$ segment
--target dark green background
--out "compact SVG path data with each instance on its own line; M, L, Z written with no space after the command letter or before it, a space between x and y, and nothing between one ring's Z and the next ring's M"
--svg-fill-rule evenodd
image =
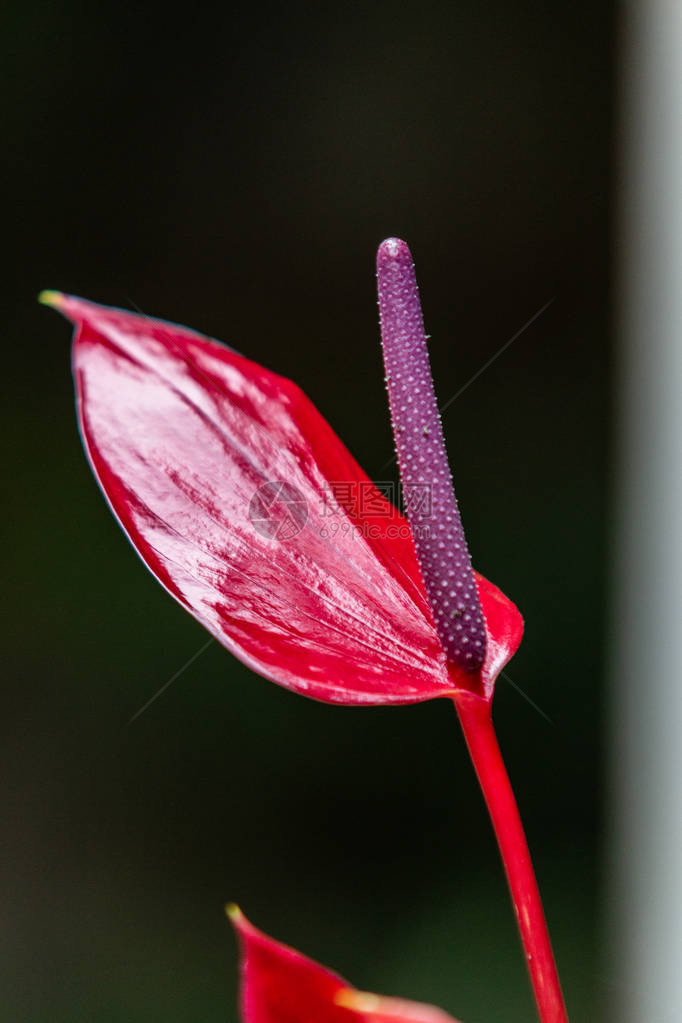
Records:
M438 394L449 399L550 298L554 304L448 409L444 426L475 565L515 599L527 620L526 639L508 674L553 719L550 725L502 679L496 698L496 722L532 844L572 1019L595 1021L609 980L600 973L598 919L602 676L609 439L609 272L614 22L610 3L380 2L362 5L189 6L179 15L162 6L15 3L8 11L1 97L6 201L3 273L5 653L1 756L2 1018L23 1023L210 1023L235 1019L236 956L221 904L235 898L256 924L339 970L360 987L432 1001L469 1023L514 1023L534 1017L497 852L451 707L442 701L414 708L349 710L313 704L254 676L214 643L132 726L129 717L204 644L205 634L145 572L106 508L82 455L73 416L67 325L34 302L40 287L57 288L189 324L299 382L375 479L392 450L379 350L373 263L376 244L389 233L406 237L417 261Z

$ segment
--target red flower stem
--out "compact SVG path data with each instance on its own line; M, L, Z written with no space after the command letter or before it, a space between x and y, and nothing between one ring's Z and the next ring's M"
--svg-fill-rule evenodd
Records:
M453 699L473 764L487 805L505 869L541 1023L568 1023L567 1016L539 891L517 805L494 730L490 702L466 691L460 691Z

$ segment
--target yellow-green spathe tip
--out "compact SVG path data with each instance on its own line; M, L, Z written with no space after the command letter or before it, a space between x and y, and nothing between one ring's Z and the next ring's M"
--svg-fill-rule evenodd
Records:
M38 296L38 302L46 306L56 309L60 309L63 301L63 296L61 292L53 290L42 290Z
M224 908L226 915L230 921L234 923L243 918L242 912L240 908L236 903L231 902L226 904Z
M344 988L337 992L334 998L334 1002L337 1006L354 1010L358 1012L376 1012L380 1010L383 999L372 993L365 992L349 988Z

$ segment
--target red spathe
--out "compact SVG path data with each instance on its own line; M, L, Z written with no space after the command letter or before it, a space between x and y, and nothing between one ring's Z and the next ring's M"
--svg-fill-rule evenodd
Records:
M81 434L91 466L112 509L140 557L166 589L225 646L253 670L283 686L318 700L351 705L413 703L466 689L490 700L497 675L519 646L523 625L518 609L491 583L476 575L487 635L487 653L481 672L473 675L448 665L433 624L406 520L376 489L323 418L298 387L213 340L174 324L54 293L46 300L75 323L73 362Z
M339 976L293 949L274 940L255 928L236 906L230 906L228 912L239 938L241 949L240 1009L243 1023L458 1023L453 1018L437 1008L403 999L387 998L359 991L349 985Z

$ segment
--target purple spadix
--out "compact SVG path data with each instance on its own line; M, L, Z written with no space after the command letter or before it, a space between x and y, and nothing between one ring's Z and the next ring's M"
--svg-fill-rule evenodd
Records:
M407 244L399 239L389 238L380 245L377 256L377 273L382 344L392 423L406 511L426 592L440 641L449 660L463 670L479 670L485 657L486 639L485 624L450 472L430 367L418 289L411 254Z

